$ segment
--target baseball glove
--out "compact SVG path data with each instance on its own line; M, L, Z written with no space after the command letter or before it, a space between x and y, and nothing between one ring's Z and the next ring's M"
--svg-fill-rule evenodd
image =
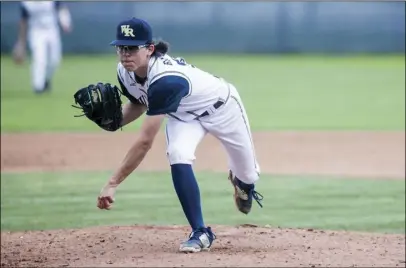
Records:
M122 109L121 92L116 85L114 86L108 83L103 83L99 82L96 85L92 84L86 87L79 89L74 95L75 103L80 106L71 105L74 107L83 110L83 115L75 115L75 117L85 116L89 119L97 124L101 128L107 131L115 131L120 128L123 116Z

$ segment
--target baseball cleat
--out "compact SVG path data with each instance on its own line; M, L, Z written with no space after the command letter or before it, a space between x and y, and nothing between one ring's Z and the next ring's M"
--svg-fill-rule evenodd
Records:
M46 80L43 91L50 91L51 89L51 84L50 80Z
M212 232L210 227L206 227L208 228L202 228L191 232L189 236L189 240L185 241L186 242L181 243L179 250L181 252L190 253L194 253L202 251L209 251L212 244L216 237Z
M255 199L255 200L261 208L262 206L261 201L263 200L263 196L259 193L254 190L255 186L254 184L245 184L232 174L231 170L230 169L229 175L229 179L231 182L235 190L234 195L234 197L235 203L239 211L247 215L250 211L252 206L252 200Z

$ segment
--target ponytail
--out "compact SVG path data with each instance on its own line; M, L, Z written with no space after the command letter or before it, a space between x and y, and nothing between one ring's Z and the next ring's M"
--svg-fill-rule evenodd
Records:
M154 50L153 55L160 54L166 54L168 52L169 48L169 43L165 41L161 40L157 42L153 42L153 43L155 47L155 52Z

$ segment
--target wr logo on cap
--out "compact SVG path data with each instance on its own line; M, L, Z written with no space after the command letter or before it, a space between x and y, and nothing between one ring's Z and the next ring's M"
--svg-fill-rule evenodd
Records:
M130 37L128 36L135 37L135 35L133 33L133 29L129 27L131 26L129 25L122 25L121 28L121 33L125 35L123 36Z

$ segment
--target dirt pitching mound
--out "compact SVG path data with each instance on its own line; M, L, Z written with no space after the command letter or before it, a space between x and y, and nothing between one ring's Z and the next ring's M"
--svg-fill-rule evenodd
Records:
M129 226L127 227L103 227L74 230L11 233L13 234L2 234L2 266L20 266L41 267L45 266L60 267L66 266L85 267L146 267L265 267L275 266L314 267L349 266L378 267L400 267L404 266L405 237L400 235L383 235L326 231L268 228L214 226L218 238L211 251L194 254L186 254L177 252L178 245L188 234L187 227Z
M1 232L1 264L5 267L73 267L215 267L268 267L272 266L309 267L372 267L405 267L405 236L327 231L272 228L261 228L253 226L228 227L224 226L213 226L217 238L211 251L197 254L184 254L177 252L178 246L189 234L189 227L177 226L166 227L150 226L95 227L77 230L61 230L29 232ZM254 133L254 138L259 162L263 173L325 175L405 179L405 132L270 132ZM97 134L1 134L1 172L61 171L88 170L111 170L118 165L138 133L103 133ZM218 141L209 136L203 140L196 153L197 159L194 169L227 172L226 155ZM149 154L138 169L146 171L169 171L165 153L165 136L159 135Z

